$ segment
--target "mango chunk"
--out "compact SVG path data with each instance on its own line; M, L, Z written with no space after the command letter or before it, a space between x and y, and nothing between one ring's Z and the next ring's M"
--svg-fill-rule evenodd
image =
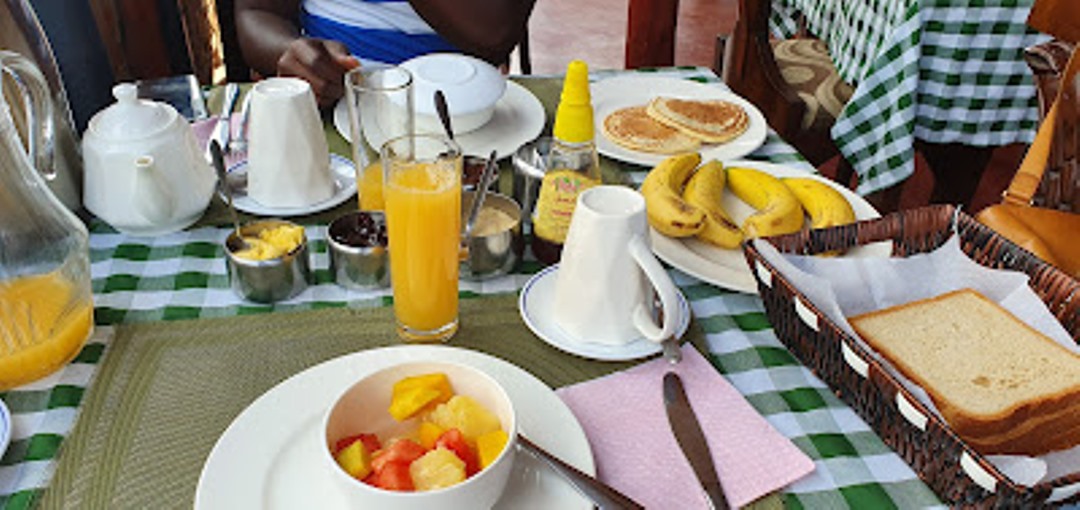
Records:
M481 466L481 469L488 467L499 455L505 447L508 441L508 434L500 429L480 435L476 441L478 454Z
M433 423L425 421L420 424L418 431L418 442L425 448L430 449L434 448L437 440L446 430L441 427Z
M394 384L389 409L389 413L398 421L403 421L412 417L428 406L440 404L449 400L454 394L448 378L445 373L432 373L408 377L402 379Z
M369 475L372 471L371 462L371 454L362 441L356 440L336 454L336 462L351 476L357 479L362 479Z

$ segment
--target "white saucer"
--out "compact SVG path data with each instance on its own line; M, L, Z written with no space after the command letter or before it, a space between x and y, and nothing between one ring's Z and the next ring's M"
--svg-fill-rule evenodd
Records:
M330 166L334 184L334 194L327 200L305 207L290 208L265 206L251 198L247 192L247 159L229 168L228 173L228 182L233 194L234 205L237 210L261 216L283 217L304 215L322 211L335 207L356 194L357 187L355 170L352 162L348 159L335 154L330 154ZM223 200L228 200L225 196L218 192Z
M595 475L595 465L587 438L575 416L557 395L539 379L518 367L500 359L471 350L442 346L398 346L362 351L336 358L296 374L263 394L238 415L218 440L204 464L196 490L194 510L207 510L245 508L278 509L315 508L326 510L351 508L323 470L317 455L321 436L319 426L323 414L340 392L355 381L382 368L405 361L436 360L455 362L482 369L503 385L517 409L519 431L541 446L582 471ZM518 451L505 493L494 509L555 509L579 510L591 509L592 505L549 467L530 455Z
M496 104L492 118L484 125L473 131L456 135L455 140L466 155L487 155L494 149L499 159L509 156L522 145L540 136L545 124L545 112L542 104L529 90L513 81L507 81L505 93ZM347 142L351 140L349 124L348 104L341 99L335 106L333 114L333 122L336 129ZM372 137L375 145L379 145L384 141L380 135L375 133Z
M12 425L10 413L3 400L0 400L0 457L2 457L10 441Z
M583 341L572 337L553 321L552 305L555 294L555 286L558 265L553 265L534 275L526 284L520 293L519 302L520 313L527 326L544 341L560 350L586 358L609 361L633 360L661 352L662 346L643 337L638 338L626 345L615 346ZM681 314L679 323L676 329L676 337L681 337L688 328L691 315L689 305L681 292L677 292Z

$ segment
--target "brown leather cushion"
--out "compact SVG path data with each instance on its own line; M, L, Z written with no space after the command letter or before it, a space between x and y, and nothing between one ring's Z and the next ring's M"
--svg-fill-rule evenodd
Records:
M853 93L853 87L841 80L822 40L809 38L770 40L776 61L784 79L807 105L807 111L802 123L804 129L812 126L827 127L832 125Z

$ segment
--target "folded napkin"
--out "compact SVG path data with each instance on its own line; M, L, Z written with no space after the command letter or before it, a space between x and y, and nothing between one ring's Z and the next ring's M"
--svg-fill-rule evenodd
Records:
M797 480L814 469L813 461L773 428L716 370L692 345L683 346L683 360L674 366L662 358L598 379L562 388L556 392L576 415L589 440L597 467L598 478L651 509L683 509L710 508L706 497L670 429L663 400L662 379L666 372L673 371L681 375L688 396L706 437L729 503L734 507L742 507Z
M216 116L209 118L193 122L191 126L196 138L199 147L208 147L210 137L219 120ZM231 167L246 160L246 153L226 152L227 147L222 147L224 155L224 161L226 169ZM235 113L230 117L232 133L236 134L242 121L240 114Z

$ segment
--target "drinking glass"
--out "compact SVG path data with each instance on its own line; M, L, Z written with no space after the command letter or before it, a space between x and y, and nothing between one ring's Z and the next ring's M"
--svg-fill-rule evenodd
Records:
M394 308L399 336L405 341L427 343L448 341L458 329L458 286L461 239L461 189L462 153L456 143L441 135L425 134L410 134L389 140L382 147L381 156L384 178L385 214L387 223Z
M379 149L384 141L414 132L414 121L413 77L406 68L391 66L362 66L349 71L345 76L345 96L349 109L350 138L357 177L360 210L383 210L382 172L378 167Z

